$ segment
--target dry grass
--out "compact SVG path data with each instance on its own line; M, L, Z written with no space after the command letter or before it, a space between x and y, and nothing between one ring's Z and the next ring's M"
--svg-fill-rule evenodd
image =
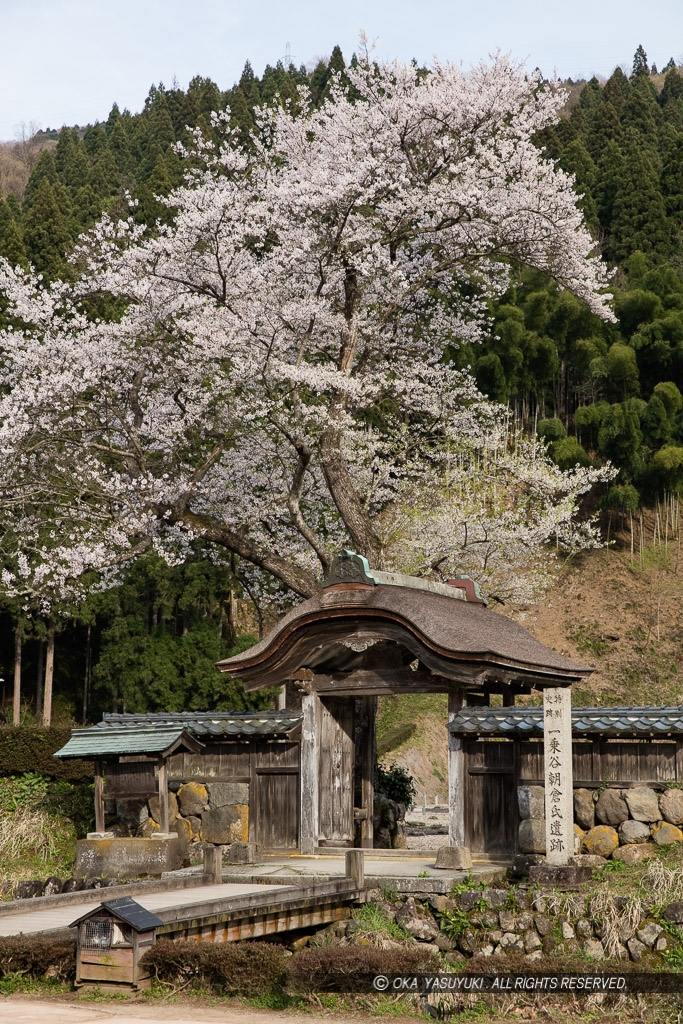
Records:
M0 815L0 860L23 860L29 858L37 858L45 862L53 859L64 837L61 833L60 823L56 822L54 817L43 811L22 808L13 812L5 812Z

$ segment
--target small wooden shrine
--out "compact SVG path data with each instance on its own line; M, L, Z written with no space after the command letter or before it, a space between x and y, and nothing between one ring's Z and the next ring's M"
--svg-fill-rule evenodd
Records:
M150 974L140 962L143 955L154 943L156 929L164 922L128 896L118 899L104 902L69 925L78 929L77 936L76 987L96 987L106 991L138 991L151 985Z

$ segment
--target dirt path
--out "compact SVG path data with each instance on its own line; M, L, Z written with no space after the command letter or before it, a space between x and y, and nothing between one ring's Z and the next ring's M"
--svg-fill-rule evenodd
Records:
M127 1003L84 1004L77 1001L41 1000L20 996L0 998L0 1024L116 1024L120 1021L126 1024L152 1024L157 1021L172 1024L271 1024L274 1020L285 1024L368 1024L386 1024L386 1018L363 1014L305 1013L269 1010L258 1010L225 1004L213 1007L190 1004L159 1003L155 1004ZM415 1024L416 1017L399 1018L391 1015L392 1024Z

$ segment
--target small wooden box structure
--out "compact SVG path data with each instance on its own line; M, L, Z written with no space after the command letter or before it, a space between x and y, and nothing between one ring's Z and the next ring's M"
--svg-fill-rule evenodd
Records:
M145 951L155 943L155 930L164 922L129 897L104 902L72 923L69 927L77 927L77 952L76 987L90 986L110 991L137 991L151 984L150 974L140 962Z

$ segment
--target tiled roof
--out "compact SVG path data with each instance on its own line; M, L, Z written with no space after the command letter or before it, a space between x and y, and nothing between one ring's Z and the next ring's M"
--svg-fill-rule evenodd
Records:
M647 737L683 735L683 706L664 707L658 706L637 706L633 707L572 708L572 733L579 736ZM541 707L519 706L514 708L482 707L463 707L448 726L451 732L461 735L478 735L532 737L543 736L543 711Z
M302 719L301 712L289 710L277 711L265 710L252 712L176 712L149 714L123 714L105 713L102 721L93 728L100 730L143 728L149 731L167 727L183 728L202 741L220 737L274 736L289 733L299 725Z
M140 754L162 754L181 740L190 731L181 726L161 726L154 729L146 727L110 728L103 730L98 727L73 729L68 743L53 755L61 758L76 757L97 758L98 756Z
M73 729L70 741L53 756L62 757L94 757L121 754L151 754L164 752L186 736L194 749L213 739L257 736L268 737L290 734L300 723L302 716L298 711L264 711L260 712L174 712L153 714L105 713L102 721L90 728Z

